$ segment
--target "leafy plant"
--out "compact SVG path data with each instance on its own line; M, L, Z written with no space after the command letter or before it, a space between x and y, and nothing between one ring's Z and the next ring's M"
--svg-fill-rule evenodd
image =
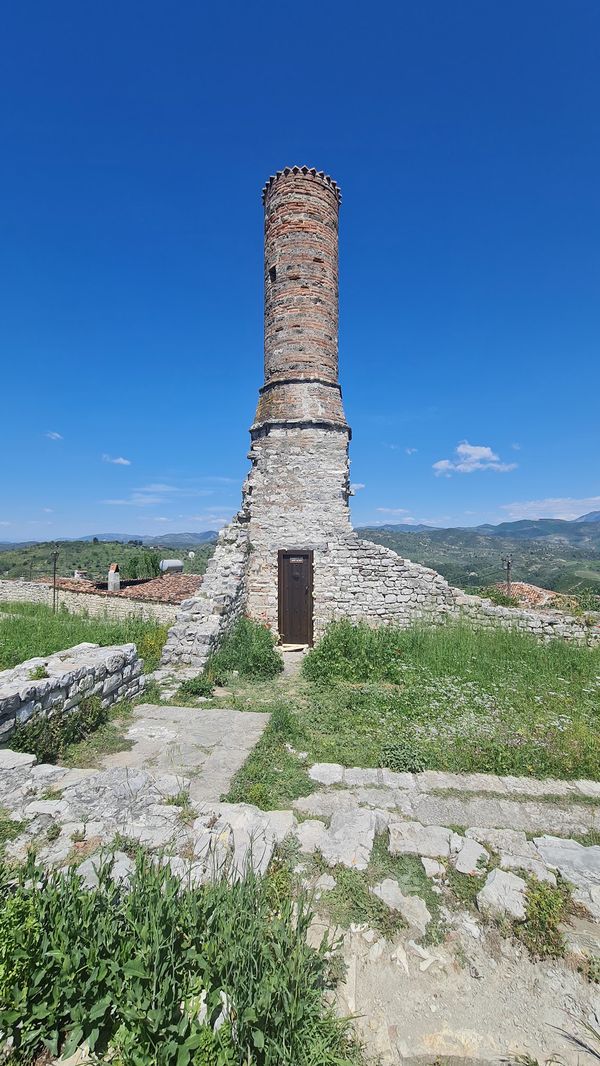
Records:
M557 886L530 877L527 891L525 921L515 925L515 934L527 947L534 958L561 958L565 952L565 940L560 928L561 923L567 918L571 902L570 895L567 885L559 880Z
M157 577L160 573L160 557L158 552L149 550L142 550L128 554L125 562L121 565L120 569L124 579L134 580L135 579L151 579Z
M489 599L496 605L510 607L519 607L519 601L518 597L508 594L500 585L489 585L477 590L478 594L482 597Z
M194 678L184 680L179 687L179 692L183 697L190 696L194 697L198 696L205 697L212 697L214 690L214 682L210 677L205 674L201 674Z
M328 968L326 941L315 951L307 945L306 936L311 914L302 898L295 904L284 888L274 893L268 878L261 880L251 874L235 884L221 882L193 889L139 851L128 891L110 880L110 862L100 867L98 888L86 890L75 871L48 874L31 862L11 881L4 877L0 899L0 1031L12 1040L15 1063L28 1063L44 1050L66 1057L85 1041L93 1054L124 1066L186 1066L350 1066L359 1062L358 1052L348 1037L347 1023L338 1020L321 996Z
M40 665L30 670L29 675L29 680L39 680L48 678L49 674L45 665Z
M205 676L218 684L226 683L229 675L235 671L240 677L258 680L266 680L276 677L283 669L283 661L275 646L275 639L267 626L258 623L249 618L241 618L235 624L232 629L225 637L219 648L209 657L205 669Z
M102 707L100 696L90 696L83 699L77 707L67 711L60 709L48 715L37 715L24 724L17 724L11 736L10 743L13 750L35 754L39 762L55 762L69 745L79 742L91 734L108 719L108 709Z
M426 769L428 764L427 759L423 752L422 747L413 740L408 739L387 743L382 746L380 758L380 765L393 771L418 773Z

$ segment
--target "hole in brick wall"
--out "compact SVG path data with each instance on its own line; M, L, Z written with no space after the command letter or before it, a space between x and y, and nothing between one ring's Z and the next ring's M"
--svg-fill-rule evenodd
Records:
M276 282L276 268L277 267L273 266L269 268L269 276L272 283Z

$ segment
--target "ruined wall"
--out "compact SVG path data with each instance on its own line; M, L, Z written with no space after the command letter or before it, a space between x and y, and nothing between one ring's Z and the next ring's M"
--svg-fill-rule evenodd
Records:
M175 621L178 611L177 605L144 601L122 597L101 596L90 593L79 593L58 589L58 607L63 607L71 613L87 613L92 616L106 617L110 619L125 619L132 616L168 624ZM0 580L0 601L9 602L24 602L52 606L52 586L44 583L15 580Z
M247 573L248 545L247 531L239 522L234 521L220 532L214 554L210 560L198 595L183 602L180 607L175 624L170 629L161 660L161 666L196 666L199 670L203 667L210 652L246 609L247 593L246 577Z
M14 668L0 672L0 739L5 743L16 724L24 724L34 717L50 717L58 711L74 711L86 697L99 696L103 707L108 707L119 701L133 699L142 693L144 686L143 661L138 658L135 643L100 648L97 644L84 643L45 657L32 658ZM45 669L48 677L32 679L31 674L39 668Z

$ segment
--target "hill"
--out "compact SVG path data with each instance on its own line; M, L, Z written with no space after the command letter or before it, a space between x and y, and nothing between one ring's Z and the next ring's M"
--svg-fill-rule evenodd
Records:
M75 569L82 569L95 579L106 579L108 567L112 562L118 563L121 569L126 571L128 562L145 550L140 545L141 538L130 538L130 542L110 540L103 541L98 538L97 544L91 539L57 541L59 552L57 570L60 577L72 577ZM52 561L51 554L55 547L55 542L29 544L5 545L0 555L0 578L18 578L33 579L50 576L52 572ZM156 547L162 557L182 557L185 572L203 574L214 549L214 543L192 542L196 557L191 561L187 556L188 544L182 551L182 545L172 542L169 537L148 538L148 547Z
M437 570L451 583L463 588L474 588L492 584L503 579L502 555L513 554L513 579L526 581L561 592L600 591L600 524L596 530L593 524L558 522L550 519L533 522L504 523L495 527L433 529L417 532L405 526L365 527L357 531L362 537L390 548L402 556Z

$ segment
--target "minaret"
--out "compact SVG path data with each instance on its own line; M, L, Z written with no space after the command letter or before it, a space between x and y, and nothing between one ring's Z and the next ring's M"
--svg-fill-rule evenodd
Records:
M264 290L265 294L264 381L251 431L251 469L245 484L240 519L248 525L251 548L248 571L248 609L253 616L262 617L282 629L282 556L287 551L295 559L310 552L315 594L319 584L319 561L331 542L350 533L348 445L351 433L345 418L338 376L338 221L341 193L334 179L312 168L295 166L278 172L264 186L265 238Z
M338 378L338 219L341 196L337 183L323 173L307 167L285 168L269 179L263 190L265 220L264 259L264 379L252 435L273 424L321 424L347 431Z

